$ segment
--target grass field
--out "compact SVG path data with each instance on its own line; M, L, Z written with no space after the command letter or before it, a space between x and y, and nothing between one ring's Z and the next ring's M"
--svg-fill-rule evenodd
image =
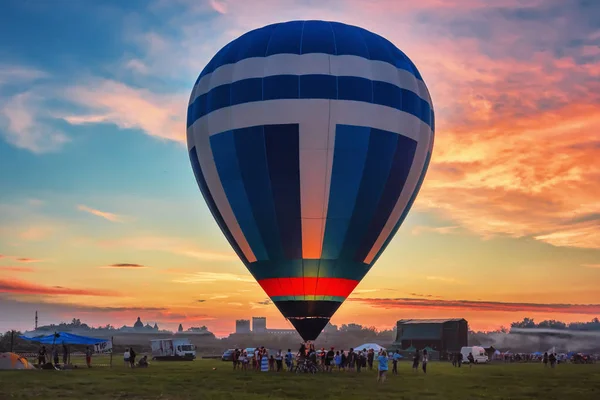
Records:
M384 384L377 384L375 372L319 374L315 375L301 375L286 373L268 373L232 371L231 364L215 360L199 360L192 362L153 362L148 369L128 369L115 359L113 368L101 367L59 371L36 370L26 371L0 371L0 399L27 399L37 397L49 399L251 399L361 399L366 400L383 399L566 399L571 400L600 399L600 364L590 365L561 365L555 369L545 369L541 364L501 364L456 368L447 363L430 362L428 375L412 373L409 363L399 363L399 376L390 376ZM95 357L94 362L102 363L108 360Z

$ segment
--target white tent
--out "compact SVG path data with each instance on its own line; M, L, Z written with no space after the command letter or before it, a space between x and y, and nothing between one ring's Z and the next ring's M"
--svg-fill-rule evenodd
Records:
M366 349L367 350L371 350L371 348L374 352L378 352L381 350L386 350L385 348L375 343L365 343L365 344L358 346L354 347L354 351L355 349L357 351Z

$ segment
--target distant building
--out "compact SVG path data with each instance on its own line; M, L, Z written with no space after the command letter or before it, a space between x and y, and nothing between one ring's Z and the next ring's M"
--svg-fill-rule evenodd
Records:
M246 334L251 333L250 322L250 320L242 319L240 320L236 320L236 326L235 333L240 334Z
M458 352L463 347L468 346L468 322L464 319L406 319L397 321L397 326L396 339L394 345L404 350L412 347L420 350L426 347L430 347L444 355L450 352Z
M136 322L134 323L133 328L137 330L142 330L144 327L144 325L140 318L141 317L138 317Z
M252 317L252 332L255 333L265 333L267 332L266 321L266 317Z

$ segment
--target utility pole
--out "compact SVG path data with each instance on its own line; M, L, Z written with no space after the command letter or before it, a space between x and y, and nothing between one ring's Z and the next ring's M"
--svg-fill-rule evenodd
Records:
M37 330L38 326L38 313L36 309L35 316L35 330Z
M11 330L11 335L10 350L11 354L13 352L14 344L14 337L15 331L13 330Z

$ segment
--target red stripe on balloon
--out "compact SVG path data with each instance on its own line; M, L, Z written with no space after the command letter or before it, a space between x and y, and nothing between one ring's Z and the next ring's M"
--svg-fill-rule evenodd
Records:
M331 296L348 297L360 281L340 278L310 277L286 277L284 278L270 278L257 281L265 291L269 297L280 296L297 296L312 295ZM286 280L286 284L282 285L280 282Z

